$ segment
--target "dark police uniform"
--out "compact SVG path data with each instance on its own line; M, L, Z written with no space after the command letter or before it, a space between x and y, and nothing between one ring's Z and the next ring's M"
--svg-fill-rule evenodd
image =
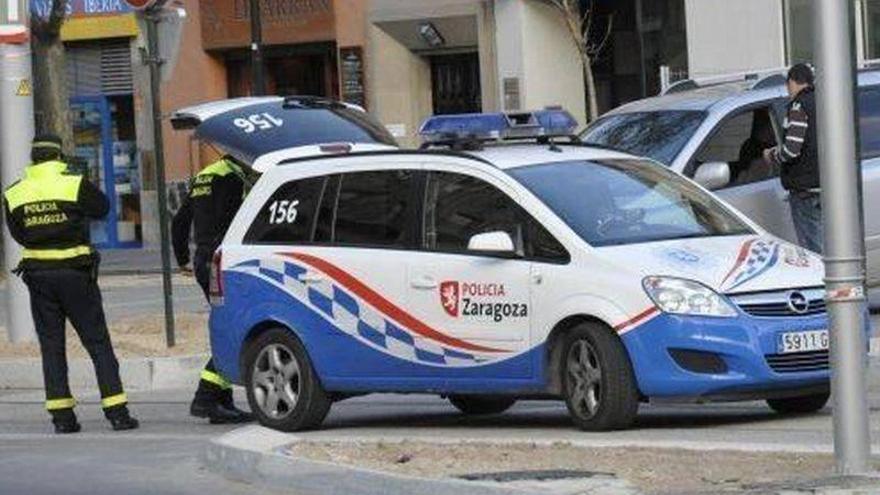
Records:
M129 429L138 426L127 411L127 399L119 374L118 363L113 350L104 315L100 290L96 282L98 257L89 240L89 220L103 218L109 212L108 198L95 186L81 176L69 173L67 165L60 161L48 161L28 166L23 179L11 186L4 194L7 221L11 234L24 249L17 271L22 274L30 293L32 313L41 348L46 396L46 407L52 415L57 428L65 426L79 430L73 410L76 403L69 388L65 341L65 322L68 317L94 363L105 415L116 429Z
M172 226L172 242L176 259L181 268L190 262L190 227L193 226L196 247L193 263L193 272L207 299L212 258L243 201L248 180L242 168L229 158L223 158L204 169L191 180L189 193L174 218ZM200 381L191 410L192 414L199 417L209 417L213 423L246 421L251 419L249 415L244 414L234 408L231 383L217 372L211 359L202 372ZM217 404L224 406L225 410L215 415Z

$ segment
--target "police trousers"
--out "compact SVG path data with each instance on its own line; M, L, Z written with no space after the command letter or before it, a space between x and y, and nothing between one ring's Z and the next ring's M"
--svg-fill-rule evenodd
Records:
M41 350L47 409L56 421L67 421L74 418L73 409L76 404L69 387L66 351L66 320L70 321L94 364L105 416L110 419L127 415L127 398L120 378L118 362L113 349L103 310L101 293L91 269L60 268L44 270L29 270L24 273L24 280L29 289L32 313Z
M198 403L207 404L220 403L229 407L233 404L232 385L228 380L217 372L211 358L206 365L201 374L199 384L193 400ZM209 288L210 272L214 249L207 246L198 246L193 259L193 272L198 283L202 289L206 299L209 299Z

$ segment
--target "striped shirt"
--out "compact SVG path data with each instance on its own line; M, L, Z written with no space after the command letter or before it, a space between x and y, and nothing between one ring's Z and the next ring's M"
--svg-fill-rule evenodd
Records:
M785 135L782 145L775 147L771 155L771 159L775 164L780 165L791 162L797 159L801 154L806 136L810 125L808 115L800 101L794 101L790 108L784 123Z

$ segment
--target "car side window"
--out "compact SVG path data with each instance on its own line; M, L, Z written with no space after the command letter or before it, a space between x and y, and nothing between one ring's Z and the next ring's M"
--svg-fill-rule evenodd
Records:
M423 248L433 251L460 253L467 252L470 239L475 235L495 231L504 231L513 238L516 245L523 247L525 256L543 261L566 263L570 258L568 253L558 241L512 199L500 190L487 182L465 174L434 172L429 175L425 192Z
M244 240L244 244L280 244L303 243L311 242L315 223L315 214L317 206L321 200L327 178L323 177L318 177L287 182L279 187L265 203L254 220L246 234Z
M872 86L859 89L858 103L860 136L860 155L862 159L874 158L880 156L880 86Z
M409 248L414 246L414 221L417 204L415 189L417 185L417 172L409 170L390 170L384 171L359 172L343 174L340 182L333 226L332 243L360 246Z
M730 181L726 187L734 187L773 178L779 175L778 167L767 165L763 159L763 150L776 146L777 140L769 107L761 107L743 111L725 120L704 145L697 156L693 172L702 164L712 162L726 162L730 168Z

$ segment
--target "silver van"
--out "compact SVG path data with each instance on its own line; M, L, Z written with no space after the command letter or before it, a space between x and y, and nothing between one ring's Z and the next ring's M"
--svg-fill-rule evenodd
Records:
M782 126L788 101L783 74L775 73L764 77L702 86L691 80L679 82L661 95L626 104L604 115L589 126L580 137L587 143L613 147L637 155L648 156L691 178L711 190L774 234L792 242L797 241L791 217L787 193L782 187L776 170L764 164L761 150L778 145L784 135ZM880 170L880 70L862 70L858 75L858 102L861 164L863 179L868 278L868 285L880 285Z

